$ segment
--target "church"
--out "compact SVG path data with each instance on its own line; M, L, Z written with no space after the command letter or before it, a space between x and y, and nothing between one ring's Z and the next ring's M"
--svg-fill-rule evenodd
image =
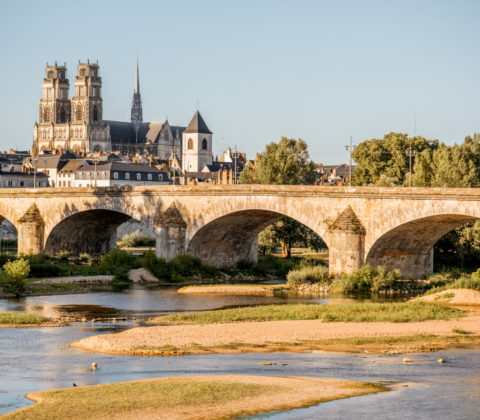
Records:
M46 66L46 77L43 81L43 95L39 102L39 123L35 122L32 153L37 155L44 151L58 153L64 149L72 150L76 155L93 153L118 152L125 156L138 154L147 154L162 159L170 159L172 155L182 162L182 169L191 172L199 171L207 165L211 165L213 160L212 147L212 134L198 110L193 117L188 126L171 126L167 120L163 122L143 122L143 112L140 91L139 71L137 62L134 92L131 108L131 122L103 120L102 82L98 61L92 64L88 59L86 63L78 62L74 85L74 96L69 100L69 83L66 65Z

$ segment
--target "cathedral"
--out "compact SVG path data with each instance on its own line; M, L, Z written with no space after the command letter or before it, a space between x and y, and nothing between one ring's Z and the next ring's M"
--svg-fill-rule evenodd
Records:
M102 81L100 76L98 61L91 64L88 59L86 63L78 63L74 86L74 97L68 98L70 85L66 74L67 70L66 65L58 66L56 62L54 66L46 65L46 77L43 81L43 95L39 102L39 123L35 122L32 154L38 154L44 151L60 153L61 149L68 149L77 154L100 152L118 152L126 156L137 153L152 155L161 159L171 158L173 153L182 164L182 169L191 172L201 171L206 165L211 165L213 160L212 149L212 134L199 112L197 111L188 126L171 126L167 120L163 122L143 122L143 116L138 65L137 61L134 92L131 108L131 122L112 121L103 119Z

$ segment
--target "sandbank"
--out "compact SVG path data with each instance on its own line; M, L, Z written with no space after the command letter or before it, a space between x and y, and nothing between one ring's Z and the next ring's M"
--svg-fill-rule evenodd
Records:
M176 291L179 293L187 293L206 294L210 293L233 294L246 294L244 295L258 294L263 295L268 294L272 294L275 288L274 286L270 287L259 285L210 285L206 286L187 286Z
M475 290L469 289L447 289L437 293L419 297L414 300L421 300L427 302L432 302L445 304L459 306L480 306L480 292Z
M377 384L339 380L313 378L226 375L222 376L173 377L46 391L26 395L37 404L1 416L6 419L29 420L45 420L53 417L64 420L114 419L137 420L157 419L206 420L221 419L247 413L252 414L262 412L305 407L328 401L388 390Z
M210 324L176 325L135 328L120 333L91 336L70 344L75 347L108 354L150 355L166 356L175 355L217 353L232 353L286 351L303 351L317 349L361 351L362 346L351 344L345 344L345 340L367 338L376 345L371 346L373 352L382 353L382 344L387 342L386 338L398 338L399 342L404 341L406 336L419 336L418 341L427 341L421 337L433 337L438 343L430 343L428 348L448 348L448 341L443 337L455 335L451 330L460 328L470 333L469 341L477 342L480 334L480 316L470 316L459 320L411 322L406 323L368 322L324 322L318 320L275 321ZM336 341L341 344L335 346Z

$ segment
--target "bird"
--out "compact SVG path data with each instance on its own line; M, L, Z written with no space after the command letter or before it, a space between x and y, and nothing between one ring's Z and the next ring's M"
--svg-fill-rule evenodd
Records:
M74 382L73 385L74 387L78 387L77 386Z

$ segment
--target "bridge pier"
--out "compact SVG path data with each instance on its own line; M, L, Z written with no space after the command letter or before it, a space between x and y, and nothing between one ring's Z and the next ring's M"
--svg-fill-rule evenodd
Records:
M27 211L18 221L18 254L36 254L43 253L44 249L44 236L45 224L35 203Z
M169 207L155 223L156 251L156 256L166 259L167 261L172 259L179 255L185 254L186 230L187 225L186 224L178 210L174 201Z
M365 229L350 206L348 206L330 227L329 260L329 272L330 276L339 276L343 274L349 275L360 268L364 264L365 256Z

